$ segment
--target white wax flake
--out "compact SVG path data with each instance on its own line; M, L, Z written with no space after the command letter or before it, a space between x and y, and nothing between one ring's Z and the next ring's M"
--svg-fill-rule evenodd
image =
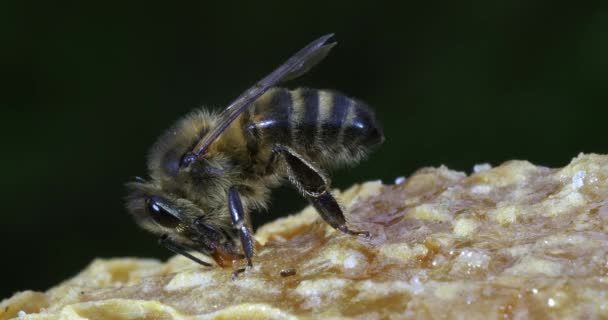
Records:
M556 302L553 298L549 298L547 302L548 306L550 307L554 307L556 306Z
M406 178L404 176L400 176L396 178L395 179L394 183L398 185L399 184L403 184L401 183L405 182Z
M21 310L20 310L17 315L18 315L19 318L25 317L27 314L25 311Z
M586 172L585 170L582 170L575 173L572 178L572 189L576 190L583 186L584 184L584 178L585 178L587 173Z
M457 258L457 262L466 263L467 266L473 268L486 268L489 262L490 258L484 253L472 250L468 250L464 249Z
M493 167L488 163L484 163L482 164L478 164L474 165L473 170L474 173L477 173L489 170Z
M435 255L434 260L433 258L432 265L433 267L437 267L443 265L446 261L447 260L444 256L439 254L440 255Z
M477 194L488 194L491 190L492 189L489 185L483 184L481 185L476 185L471 188L471 192Z
M411 278L409 282L410 288L413 294L417 294L416 295L421 293L424 292L424 286L420 280L418 276L415 276Z
M354 255L350 255L344 260L343 264L345 269L350 269L355 268L358 264L358 257Z

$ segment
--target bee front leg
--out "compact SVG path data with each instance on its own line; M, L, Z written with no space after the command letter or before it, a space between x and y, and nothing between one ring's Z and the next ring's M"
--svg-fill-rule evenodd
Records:
M242 205L242 202L236 186L231 186L228 192L229 209L233 225L238 231L248 267L252 267L252 257L254 253L254 247L252 234L246 222L246 215ZM235 271L232 278L236 277L247 269L243 268Z
M197 258L191 254L186 251L192 249L179 245L170 239L167 234L163 234L159 240L159 244L163 246L167 249L177 254L179 254L190 259L195 262L205 266L211 267L212 265Z
M278 145L273 148L274 152L281 155L287 167L289 179L303 195L307 198L324 220L334 228L351 235L363 235L369 238L369 232L352 230L347 227L344 215L341 207L331 193L329 189L330 184L327 178L322 174L320 169L316 168L311 162L306 160L300 155L286 146Z

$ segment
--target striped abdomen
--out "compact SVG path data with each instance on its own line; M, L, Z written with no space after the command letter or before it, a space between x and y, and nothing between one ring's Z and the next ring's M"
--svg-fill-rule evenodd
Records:
M384 138L382 131L374 116L373 111L364 104L340 94L326 90L304 89L300 88L292 91L282 88L273 88L257 100L251 108L248 116L249 120L245 127L249 136L254 137L248 143L251 154L257 152L262 146L271 147L276 144L280 144L288 146L299 152L309 156L313 160L317 160L329 164L356 160L361 157L366 149L382 142Z

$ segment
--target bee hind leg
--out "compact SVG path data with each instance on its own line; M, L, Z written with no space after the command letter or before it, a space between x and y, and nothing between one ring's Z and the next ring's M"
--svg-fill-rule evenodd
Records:
M274 152L281 155L287 168L289 179L295 186L309 201L325 221L334 228L351 235L362 235L369 238L369 232L365 231L356 231L348 228L342 209L330 191L330 184L327 178L323 174L320 169L316 168L311 162L306 160L300 155L286 146L278 145L273 148Z
M243 208L241 199L236 186L231 186L228 192L229 209L233 225L238 231L248 267L252 267L252 257L254 253L254 245L251 231L247 223L246 214ZM238 275L246 270L245 268L237 269L233 274L233 278L236 278Z

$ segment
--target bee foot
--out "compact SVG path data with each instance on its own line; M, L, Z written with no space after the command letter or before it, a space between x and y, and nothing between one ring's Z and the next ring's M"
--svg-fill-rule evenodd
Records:
M233 272L231 276L232 280L234 280L238 279L239 275L250 269L250 267L245 267L247 268L240 268Z
M357 231L349 229L347 226L343 225L338 227L338 230L350 235L355 235L359 236L360 235L364 237L365 238L370 238L371 234L367 231Z

